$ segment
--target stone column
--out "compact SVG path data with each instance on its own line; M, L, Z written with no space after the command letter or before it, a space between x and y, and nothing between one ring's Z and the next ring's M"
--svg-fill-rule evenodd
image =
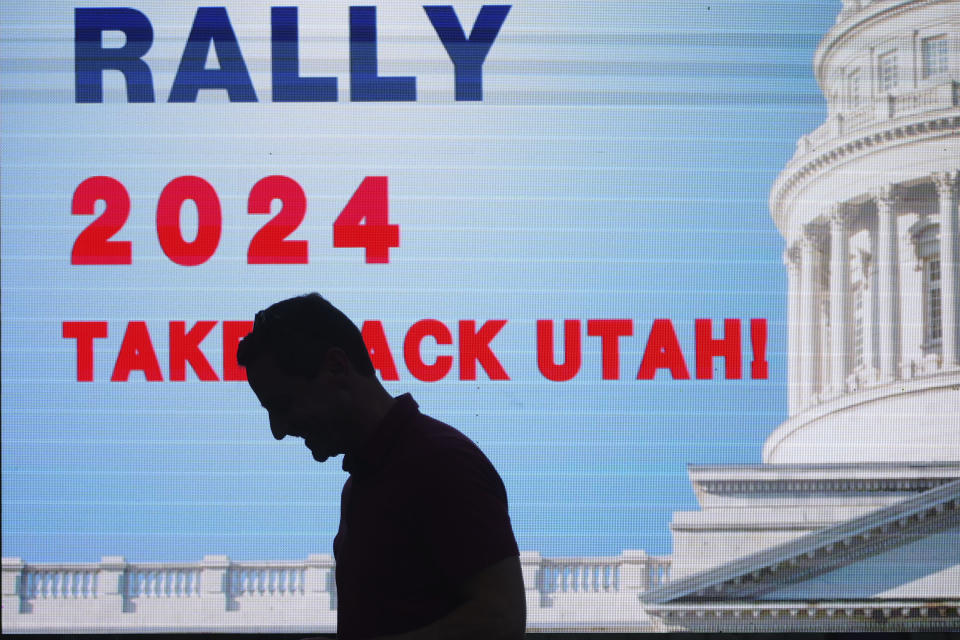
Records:
M960 174L956 171L934 173L932 177L937 189L939 201L939 221L940 229L939 248L941 301L942 353L943 367L955 367L960 365L960 335L958 335L958 316L960 316L960 301L958 265L960 250L958 246L958 201L960 197Z
M869 384L875 381L876 377L875 356L875 310L874 297L876 288L875 249L875 235L872 230L868 230L870 239L870 251L861 251L857 258L862 274L861 294L862 350L862 369L859 373L859 385Z
M896 193L894 185L885 185L874 194L877 206L878 224L877 252L878 260L878 313L877 324L879 332L880 379L884 383L895 379L899 376L900 354L900 307L899 268Z
M846 206L841 203L831 207L829 214L831 240L830 251L830 288L831 362L830 367L832 392L838 395L845 392L850 350L848 321L849 313L849 248L848 235L845 228Z
M800 353L800 378L799 401L802 408L814 403L818 384L819 306L818 302L819 285L817 281L817 262L818 257L817 238L813 229L808 224L798 242L800 250Z
M800 363L801 357L800 334L800 251L797 243L794 243L783 252L783 260L787 268L788 284L788 414L793 415L800 410L799 392L801 383Z
M820 302L818 309L818 319L819 337L818 352L819 356L818 361L819 365L818 372L819 388L821 400L832 395L831 374L832 335L830 329L831 325L829 297L829 280L825 288L821 279L820 283L821 291L826 290L818 298ZM824 269L824 273L829 277L828 265L821 264L819 268Z
M877 250L878 240L876 223L870 230L870 242L871 252L868 267L868 291L869 295L868 322L865 327L869 332L869 373L871 377L870 382L875 383L879 381L879 339L878 334L879 328L878 324L879 306L877 296L879 285L879 280L877 260L878 254Z

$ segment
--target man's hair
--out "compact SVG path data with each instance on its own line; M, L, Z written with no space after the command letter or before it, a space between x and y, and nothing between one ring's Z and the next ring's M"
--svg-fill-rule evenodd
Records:
M273 355L279 368L287 374L310 378L317 376L329 347L339 347L344 351L353 365L361 375L374 376L374 369L360 331L346 315L321 296L314 292L278 302L256 314L252 331L240 341L237 351L238 364L245 367L266 353Z

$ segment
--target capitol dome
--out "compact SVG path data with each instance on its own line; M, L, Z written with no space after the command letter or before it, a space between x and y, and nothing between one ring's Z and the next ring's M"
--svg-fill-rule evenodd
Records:
M817 50L814 64L817 80L829 103L826 123L799 140L797 151L776 180L770 196L771 214L787 244L784 255L789 285L789 418L768 437L762 454L765 463L898 462L960 460L960 274L958 270L958 209L960 173L960 0L844 0L844 8Z

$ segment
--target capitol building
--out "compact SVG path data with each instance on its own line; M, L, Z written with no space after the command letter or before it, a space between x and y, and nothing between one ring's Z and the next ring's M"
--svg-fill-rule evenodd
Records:
M645 611L669 630L726 631L952 630L960 627L960 297L958 206L960 199L960 1L844 0L843 10L817 49L813 69L828 103L828 121L799 140L797 150L772 187L769 210L787 244L783 259L788 273L789 416L766 440L760 465L691 465L688 471L702 510L674 513L671 582L642 595Z
M673 555L657 558L635 550L610 558L542 558L537 552L522 552L530 631L920 631L960 629L960 191L960 0L843 0L843 9L816 51L813 72L829 104L827 121L805 136L771 188L770 212L787 245L783 257L788 278L789 416L766 439L760 464L688 466L700 510L673 513ZM3 629L7 632L172 631L331 632L335 629L336 597L331 556L318 554L300 562L233 563L226 556L208 556L196 564L130 564L118 557L87 565L32 565L19 558L3 558Z

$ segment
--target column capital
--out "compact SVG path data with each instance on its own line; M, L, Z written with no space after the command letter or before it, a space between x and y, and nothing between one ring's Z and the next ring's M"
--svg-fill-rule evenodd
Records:
M871 192L872 197L876 201L878 208L889 210L899 200L900 194L900 190L896 184L892 183L888 183L878 187Z
M960 171L952 170L948 171L935 172L931 174L931 178L937 190L939 197L943 197L956 194L960 185Z
M832 230L838 228L843 229L849 213L849 206L845 203L834 203L827 208L825 215L830 224Z
M819 249L822 242L824 229L823 225L813 222L803 225L801 234L795 243L800 250Z
M797 240L784 249L782 256L784 264L790 271L799 270L800 267L801 253L799 244L799 240Z

